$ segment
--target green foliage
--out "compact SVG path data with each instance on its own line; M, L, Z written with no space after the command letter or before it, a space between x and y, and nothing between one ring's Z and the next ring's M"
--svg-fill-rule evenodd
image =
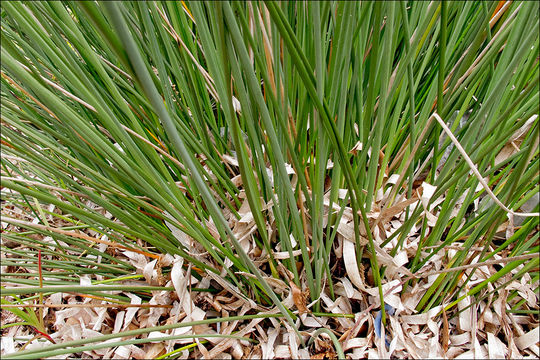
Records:
M292 316L267 280L270 276L308 289L313 302L324 292L334 295L334 245L341 241L354 241L358 268L366 251L381 299L386 267L379 267L376 249L392 243L391 256L403 250L412 232L418 244L406 267L414 274L452 243L462 246L447 262L448 268L469 264L476 255L479 262L513 251L512 256L538 252L537 218L521 218L521 227L505 241L498 240L498 228L508 220L506 212L489 202L467 163L431 116L435 111L447 123L499 199L516 212L538 192L539 83L538 12L533 2L513 2L500 10L494 2L411 2L109 2L11 2L2 4L2 198L38 220L39 224L15 220L12 213L1 220L20 229L4 236L29 250L1 246L13 266L33 266L38 248L44 253L45 287L77 285L80 271L110 279L134 273L133 265L101 252L86 238L71 235L76 229L91 231L124 248L148 253L178 255L206 273L220 274L243 295L264 306L275 304L295 329ZM407 208L405 219L395 233L374 237L376 215L420 194L418 184L424 180L437 188L426 207L442 196L431 210L438 214L432 225L421 205ZM458 271L440 274L417 307L420 312L455 299L471 278ZM494 292L486 287L526 261L520 260L511 263L470 292L479 296ZM248 246L233 227L249 211L257 230L248 235ZM2 282L36 285L35 280L2 273ZM207 256L196 256L177 233L188 235ZM354 235L344 240L337 230L341 223L349 221ZM518 149L501 157L509 140L516 141ZM55 243L29 239L35 233L52 237ZM254 248L263 252L263 261L254 262ZM276 252L288 252L288 259L275 259ZM55 221L61 221L60 232L52 230ZM394 174L400 182L388 182Z

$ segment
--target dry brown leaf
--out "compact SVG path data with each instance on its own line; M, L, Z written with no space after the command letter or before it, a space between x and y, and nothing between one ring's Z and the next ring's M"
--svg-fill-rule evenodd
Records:
M448 352L449 342L449 326L447 317L446 312L443 305L442 314L443 325L441 341L444 353Z
M330 340L323 339L319 336L315 341L315 352L312 356L311 354L311 359L336 359L337 355Z
M388 208L383 209L379 216L377 218L374 224L375 225L381 223L385 224L384 223L388 220L402 212L406 207L416 202L418 199L417 195L415 195L411 198L403 201L395 205Z
M293 282L291 281L289 284L291 288L293 300L295 305L298 310L300 314L309 312L309 311L306 305L307 305L307 298L300 288Z
M350 153L354 155L357 155L358 152L362 150L363 146L362 142L358 141L349 152Z

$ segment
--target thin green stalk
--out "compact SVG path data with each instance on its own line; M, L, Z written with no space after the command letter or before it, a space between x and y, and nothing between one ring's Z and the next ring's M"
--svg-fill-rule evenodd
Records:
M437 112L442 115L444 106L443 101L443 93L444 89L446 53L447 31L447 1L442 0L440 1L441 7L440 29L439 50L439 69L437 79L438 79L437 96ZM437 126L433 136L434 145L433 150L434 152L431 173L431 182L433 183L435 179L439 153L439 142L440 130Z

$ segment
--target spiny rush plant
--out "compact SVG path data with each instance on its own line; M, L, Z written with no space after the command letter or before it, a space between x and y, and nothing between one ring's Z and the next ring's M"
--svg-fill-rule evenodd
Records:
M40 294L67 291L130 302L126 296L100 293L104 290L145 293L170 286L131 286L122 280L143 277L132 263L116 255L125 250L162 260L166 254L183 259L194 277L215 279L209 289L224 289L252 303L255 309L274 306L297 332L296 315L284 305L285 295L276 282L288 289L300 289L315 313L329 309L321 298L332 298L345 277L358 289L371 286L380 305L385 294L382 285L399 275L404 292L417 284L434 260L444 258L443 268L418 302L416 311L426 311L440 305L453 306L465 295L475 295L477 300L494 295L498 287L529 272L533 283L538 281L538 225L537 210L538 176L539 100L538 11L535 2L381 2L170 2L78 2L8 2L1 3L2 199L3 203L2 298L30 303ZM482 282L469 285L475 271L465 273L461 267L502 257L515 257ZM13 356L45 356L79 351L93 341L53 345L44 353L21 352ZM32 272L17 272L17 268L35 269L38 250L43 253L43 286ZM525 301L515 292L515 310L527 310ZM79 286L79 276L89 276L92 286ZM163 262L164 277L171 269Z

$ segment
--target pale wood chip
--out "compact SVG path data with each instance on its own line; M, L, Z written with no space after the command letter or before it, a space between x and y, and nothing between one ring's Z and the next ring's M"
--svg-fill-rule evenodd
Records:
M274 357L274 344L279 334L279 329L277 328L271 328L273 329L268 329L266 332L267 336L267 340L263 343L261 343L262 357L264 359L273 359Z
M369 343L367 338L360 338L356 337L358 338L353 338L348 340L343 346L343 350L345 351L356 348L362 347L366 347Z
M121 359L129 359L131 355L131 350L129 346L124 345L124 346L118 346L114 352L114 358Z
M275 357L278 358L284 359L291 358L291 353L288 345L277 345L275 349Z
M488 354L490 359L505 359L505 354L507 353L507 349L505 344L491 332L487 332L488 346Z
M224 288L237 298L243 300L253 308L256 309L260 309L260 308L253 300L248 298L243 295L237 287L231 284L226 281L220 276L211 272L208 272L207 275L217 282Z
M340 314L347 313L340 308L340 302L336 301L335 302L331 300L327 294L323 292L321 295L321 299L322 299L327 309L327 311L329 311L336 314ZM336 320L345 328L351 328L354 326L354 322L350 319L346 318L337 318Z
M356 251L354 243L345 239L343 241L343 255L344 263L348 276L349 280L359 289L365 291L365 287L361 276L358 267L356 256Z
M214 358L218 355L221 355L226 350L230 347L239 340L233 339L225 339L212 348L209 352L207 357L204 358ZM259 318L258 319L254 319L248 324L241 330L235 333L236 336L240 336L242 337L251 332L255 330L255 325L264 320L265 319Z
M124 316L125 318L126 311L121 311L116 314L115 322L114 327L112 332L115 333L117 333L121 331L122 325L124 321Z
M140 309L141 308L133 307L127 309L126 314L124 320L124 326L123 324L122 330L126 330L127 328L131 323L132 322L135 315ZM131 299L130 303L139 305L142 304L142 299L139 297L135 295L130 293L126 293L127 296Z
M540 355L538 352L538 344L540 341L540 328L538 325L537 327L523 335L515 339L515 343L520 350L523 350L529 348L538 356Z
M239 166L238 159L227 154L221 154L221 159L225 161L227 164L238 167Z
M495 158L495 164L498 164L505 160L512 155L520 150L519 146L520 146L523 140L526 133L535 121L539 115L534 114L513 134L505 145L498 153Z
M471 300L469 296L466 296L463 300L458 303L458 309L461 311L459 315L459 328L463 331L468 332L472 331L472 327L471 318L472 315L470 306ZM460 292L459 296L465 295L469 290L467 287Z

